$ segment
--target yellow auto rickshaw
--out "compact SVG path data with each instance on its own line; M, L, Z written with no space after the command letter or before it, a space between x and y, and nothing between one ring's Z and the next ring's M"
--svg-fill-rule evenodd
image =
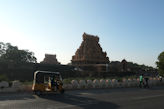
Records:
M34 78L33 82L32 89L35 94L39 95L45 92L60 92L62 95L64 92L64 90L62 86L63 86L61 74L58 72L42 71L37 71L35 72L34 73Z

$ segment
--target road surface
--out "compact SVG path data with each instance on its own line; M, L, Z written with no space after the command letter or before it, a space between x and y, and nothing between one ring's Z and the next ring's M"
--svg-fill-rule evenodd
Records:
M131 88L127 88L107 89L102 89L82 90L68 91L63 95L57 94L53 94L43 95L39 97L30 93L26 93L0 94L0 109L164 109L164 87L157 87L155 88L147 89Z

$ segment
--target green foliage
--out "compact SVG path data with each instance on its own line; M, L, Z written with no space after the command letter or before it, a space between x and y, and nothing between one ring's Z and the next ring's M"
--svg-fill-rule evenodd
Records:
M0 75L0 81L8 81L8 80L7 76L4 75Z
M27 50L19 50L17 46L13 46L9 43L6 43L6 44L2 42L0 42L0 61L7 62L22 63L29 62L36 63L36 56L35 58L34 53Z
M19 81L24 85L32 85L33 83L33 81Z
M159 72L160 75L164 76L164 52L160 53L160 55L158 57L158 61L156 62Z
M0 42L0 56L5 53L5 48L6 48L4 43L2 42Z
M71 83L72 79L70 78L66 79L63 79L63 83L66 84L67 84Z

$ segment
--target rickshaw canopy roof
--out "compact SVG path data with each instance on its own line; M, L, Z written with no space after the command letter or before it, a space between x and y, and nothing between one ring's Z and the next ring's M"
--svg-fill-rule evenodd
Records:
M40 74L46 74L44 75L49 74L47 75L51 74L56 75L60 75L60 72L56 72L46 71L37 71L33 74L35 75Z

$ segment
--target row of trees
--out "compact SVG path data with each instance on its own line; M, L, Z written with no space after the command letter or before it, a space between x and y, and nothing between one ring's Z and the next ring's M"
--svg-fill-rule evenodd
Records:
M31 52L28 50L21 50L17 48L19 47L11 45L10 43L6 43L0 42L0 62L12 62L16 64L19 63L17 64L22 63L36 63L37 61L36 57L35 57L33 52Z

